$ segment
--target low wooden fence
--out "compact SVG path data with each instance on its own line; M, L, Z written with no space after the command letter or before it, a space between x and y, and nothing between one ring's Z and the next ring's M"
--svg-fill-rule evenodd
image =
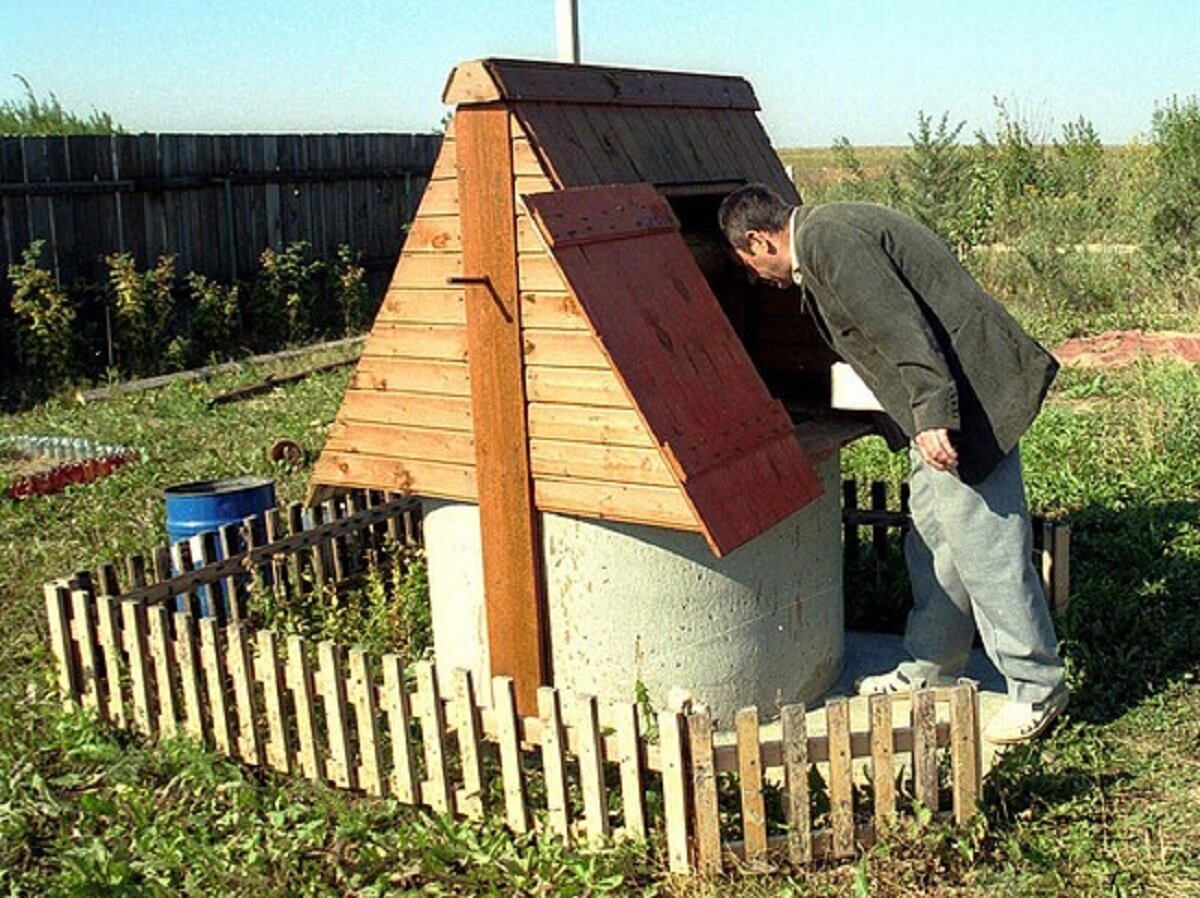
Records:
M241 761L467 818L500 815L515 832L544 827L568 840L597 844L615 836L665 841L671 871L714 873L736 865L848 858L918 804L962 822L975 812L981 777L977 692L970 682L903 698L873 697L865 725L851 727L851 700L837 697L810 714L801 706L782 707L777 721L764 726L755 707L738 711L730 733L718 732L708 714L650 713L634 703L599 703L596 698L540 688L537 717L517 716L512 681L501 676L479 684L464 670L439 673L431 661L409 659L254 629L246 621L245 597L268 588L286 600L294 589L337 588L384 539L411 539L417 526L411 503L358 497L327 509L328 520L299 508L272 512L262 541L245 527L246 545L237 546L232 533L193 539L200 561L161 550L128 560L124 580L114 564L45 585L45 599L60 688L66 699L148 737L187 736ZM228 616L198 617L199 597L221 610L221 588L230 598ZM285 536L271 533L287 517L295 524ZM211 555L217 542L225 544L224 560Z
M887 553L891 531L906 531L910 525L908 504L909 488L905 482L893 487L883 481L873 481L864 492L856 479L845 479L842 484L843 549L847 569L861 564L862 529L868 530L873 553L878 559ZM1070 524L1035 514L1031 517L1034 561L1041 575L1043 587L1054 614L1063 614L1068 607L1070 596ZM865 508L859 501L864 493L869 497ZM888 508L893 499L896 505Z

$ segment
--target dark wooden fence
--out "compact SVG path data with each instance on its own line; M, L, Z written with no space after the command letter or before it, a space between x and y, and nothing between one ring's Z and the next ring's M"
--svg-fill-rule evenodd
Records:
M441 143L439 134L322 134L288 135L125 134L108 136L0 137L0 270L3 274L33 239L46 240L44 263L52 267L62 285L105 280L105 254L131 252L141 269L153 265L159 255L174 254L178 272L195 271L224 282L253 276L262 250L304 240L311 244L314 255L330 259L341 243L360 253L377 297L385 285L403 240L403 228L414 214ZM12 286L4 279L2 297L9 297Z

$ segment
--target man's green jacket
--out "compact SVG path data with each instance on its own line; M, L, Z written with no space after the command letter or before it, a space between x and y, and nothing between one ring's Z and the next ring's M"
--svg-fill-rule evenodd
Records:
M968 483L980 482L1015 445L1036 416L1059 365L963 267L942 240L924 225L897 211L869 203L832 203L813 207L799 206L793 221L793 264L819 325L832 346L874 392L882 407L909 439L929 428L948 428L959 455L959 476Z

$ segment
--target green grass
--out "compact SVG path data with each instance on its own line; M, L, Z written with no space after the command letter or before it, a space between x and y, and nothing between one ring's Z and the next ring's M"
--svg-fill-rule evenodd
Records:
M670 880L657 857L626 847L588 856L547 841L511 838L500 827L451 824L388 802L355 797L312 783L244 769L180 741L152 747L59 707L51 688L41 607L42 580L151 546L163 539L162 489L173 482L236 473L273 474L282 502L303 497L310 469L273 468L265 450L283 436L317 453L342 396L349 371L320 375L255 398L209 410L205 401L217 391L264 376L248 369L206 384L190 384L84 405L68 395L0 421L0 434L60 434L137 446L146 459L104 480L54 496L0 507L0 894L324 895L441 894L887 895L891 896L1200 895L1200 684L1200 378L1193 367L1147 361L1121 372L1064 372L1023 448L1032 505L1073 521L1073 600L1061 628L1074 700L1068 723L1039 745L1010 753L989 781L985 816L968 832L932 826L899 834L851 865L710 882ZM845 453L845 471L865 479L901 476L903 463L872 438ZM1043 320L1035 310L1025 318L1044 337Z

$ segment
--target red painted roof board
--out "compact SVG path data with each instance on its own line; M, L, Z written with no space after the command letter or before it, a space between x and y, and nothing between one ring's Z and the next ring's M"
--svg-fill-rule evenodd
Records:
M822 485L796 439L788 412L770 395L679 233L667 202L650 184L634 184L581 188L525 196L525 200L558 265L647 426L667 456L715 553L724 555L770 528L820 495Z

